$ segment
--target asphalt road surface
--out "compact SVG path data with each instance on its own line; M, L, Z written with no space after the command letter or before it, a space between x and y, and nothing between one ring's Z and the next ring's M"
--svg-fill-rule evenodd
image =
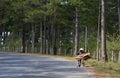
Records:
M0 51L0 78L94 78L93 73L91 72L87 69L83 67L79 68L77 68L76 63L71 61L66 60L61 58L50 57L46 56L33 56L22 54L3 53L3 52L1 53Z

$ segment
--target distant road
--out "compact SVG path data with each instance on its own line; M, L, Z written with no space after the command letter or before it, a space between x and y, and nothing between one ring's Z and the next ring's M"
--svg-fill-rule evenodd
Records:
M0 52L0 78L94 78L93 73L89 71L89 70L83 67L79 68L76 67L77 64L74 62L68 61L64 59L60 58L57 58L45 56L33 56L21 54L17 54L7 53Z

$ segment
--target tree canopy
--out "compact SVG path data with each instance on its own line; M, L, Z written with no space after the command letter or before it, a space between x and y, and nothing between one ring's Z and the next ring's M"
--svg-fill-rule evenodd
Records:
M38 52L46 53L51 54L73 54L74 47L75 27L75 20L76 18L75 14L76 10L75 9L77 6L78 10L78 14L79 42L79 47L85 47L85 40L86 26L87 28L87 34L88 32L87 39L87 50L91 51L95 51L97 42L96 40L97 36L99 20L99 15L101 15L99 11L101 10L101 6L100 0L0 0L0 32L1 38L5 39L0 41L4 43L5 44L0 44L0 46L4 46L9 47L7 46L16 47L20 47L22 48L24 53L26 49L26 47L29 48L32 46L35 46L32 48ZM107 0L109 1L105 1L106 9L106 15L105 21L106 19L106 25L107 45L113 43L110 37L114 35L117 39L119 35L119 31L118 10L118 4L116 0ZM106 48L109 50L110 48L111 47ZM37 47L39 49L34 49ZM31 43L35 42L34 43L34 44Z

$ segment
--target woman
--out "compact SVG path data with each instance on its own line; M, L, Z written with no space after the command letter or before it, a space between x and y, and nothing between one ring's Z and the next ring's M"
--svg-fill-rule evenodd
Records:
M77 53L77 55L80 55L85 53L84 49L82 48L81 47Z
M80 48L76 55L77 55L77 56L85 53L84 49L82 48ZM81 60L83 65L84 65L84 60L83 59L79 59L78 62L78 67L82 66L81 65Z

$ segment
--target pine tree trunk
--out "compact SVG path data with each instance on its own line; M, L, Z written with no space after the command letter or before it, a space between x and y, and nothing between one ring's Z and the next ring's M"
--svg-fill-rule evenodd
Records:
M48 26L48 54L50 54L50 26Z
M40 32L40 53L44 54L43 53L43 25L41 21Z
M34 53L34 49L35 37L35 27L33 23L32 24L32 53Z
M112 51L111 58L112 61L114 61L114 51Z
M106 49L106 35L105 22L105 1L103 0L101 0L102 2L101 1L102 6L101 10L102 8L101 13L101 42L102 56L103 59L106 63L108 61Z
M52 24L51 26L51 30L50 37L51 35L50 41L51 45L50 43L50 53L53 54L54 54L53 51L53 37L54 31L53 33L54 29Z
M2 44L4 47L5 42L5 38L6 40L5 35L5 25L3 23L2 27L3 25L3 29L2 33L3 39Z
M25 29L22 25L22 52L25 53L25 47L26 49L25 40Z
M86 25L85 32L85 52L87 52L87 34L88 36L87 32L88 34L87 27Z
M119 22L118 20L119 24L118 22L119 26L119 36L120 34L120 0L118 0L118 18Z
M75 16L76 14L75 23L75 49L74 54L75 56L78 50L79 40L79 33L78 20L78 8L76 6L75 11L76 9L76 13Z
M54 27L53 40L53 49L54 55L57 55L57 51L56 42L56 36L57 30L56 32L56 27Z
M100 14L101 10L100 9L101 1L99 1L99 7L98 20L98 25L97 38L97 50L96 48L97 54L97 59L99 62L100 56L99 50L100 38L100 17L101 19Z
M45 55L46 53L46 17L44 15L44 31L43 35L44 33L43 38L43 46L44 44L43 51Z
M62 54L61 53L61 49L60 51L61 47L60 44L61 46L60 41L61 41L60 38L60 30L58 30L58 32L57 36L59 45L58 46L58 55Z
M21 15L22 13L22 18L19 20L21 20L20 23L21 21L22 31L22 52L25 53L26 44L25 43L25 28L23 20L24 16L23 9L23 3L22 6L22 10L20 11L22 11Z
M119 50L118 62L120 63L120 52Z

